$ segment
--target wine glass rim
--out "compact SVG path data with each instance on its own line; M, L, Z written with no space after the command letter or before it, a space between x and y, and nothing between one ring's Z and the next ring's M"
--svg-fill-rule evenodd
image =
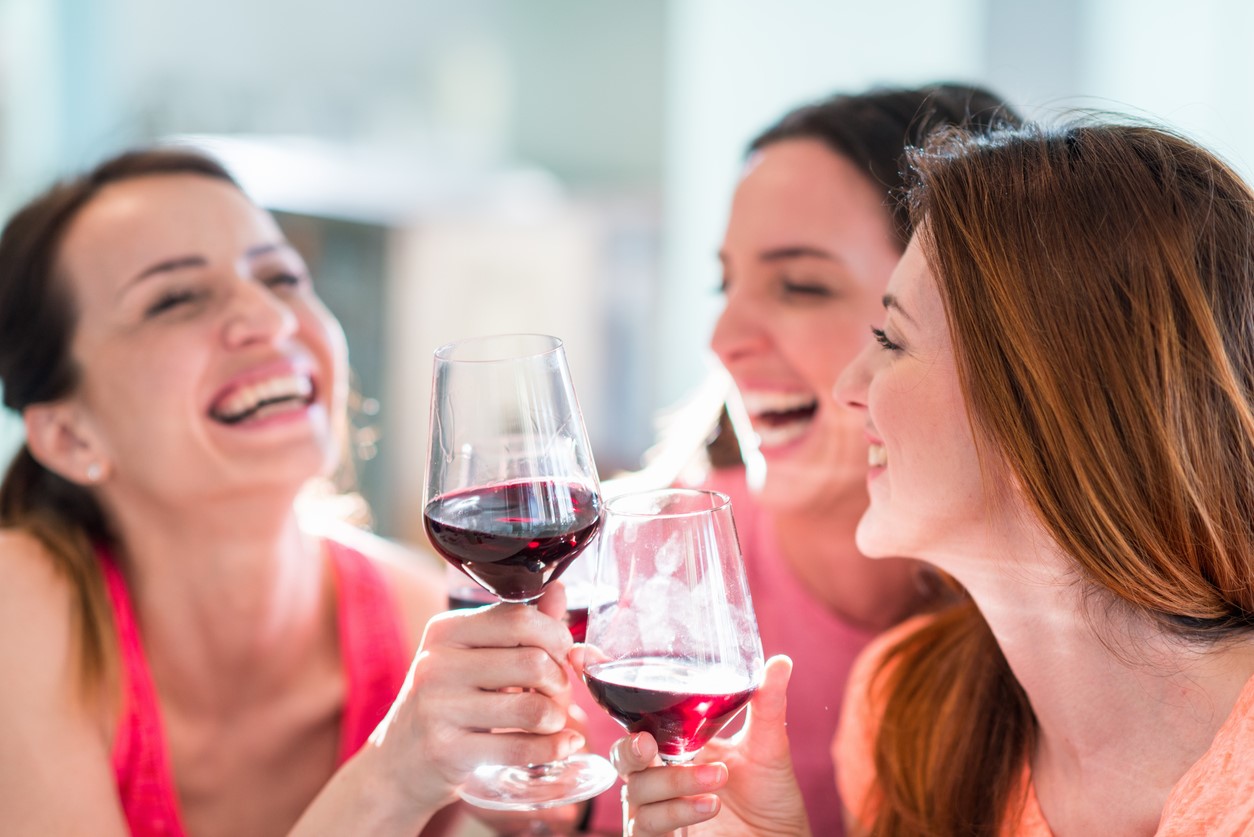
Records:
M523 332L485 335L463 338L443 344L435 350L434 357L440 361L454 363L489 363L538 357L562 351L564 346L563 340L555 336L539 333ZM485 352L484 356L466 357L454 357L455 353L469 347L478 347L482 350L497 342L515 341L515 346L527 340L544 341L542 345L532 350L524 348L520 351Z
M677 519L708 514L731 508L731 499L727 494L709 489L679 488L666 488L632 492L616 496L605 503L605 512L620 517L635 517L661 519ZM701 507L672 512L663 512L653 511L643 506L638 510L627 510L621 507L633 501L638 502L649 497L657 497L665 495L694 499L700 497L708 498L708 505Z

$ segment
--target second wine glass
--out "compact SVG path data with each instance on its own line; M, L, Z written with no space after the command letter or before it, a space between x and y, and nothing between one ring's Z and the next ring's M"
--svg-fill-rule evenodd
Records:
M667 489L620 496L607 503L596 555L598 586L617 588L617 599L590 609L586 643L584 678L594 699L631 733L647 731L656 739L661 760L670 765L688 761L745 706L760 685L765 664L728 496L713 491Z

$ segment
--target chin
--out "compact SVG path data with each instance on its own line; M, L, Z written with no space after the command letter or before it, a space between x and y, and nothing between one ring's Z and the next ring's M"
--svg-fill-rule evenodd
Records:
M860 520L856 530L855 538L856 546L861 554L870 558L898 557L904 554L898 539L892 537L893 528L870 506Z

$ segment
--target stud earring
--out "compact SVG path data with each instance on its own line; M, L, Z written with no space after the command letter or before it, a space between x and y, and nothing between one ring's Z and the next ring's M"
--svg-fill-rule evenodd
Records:
M103 468L98 462L94 462L89 464L86 470L86 476L89 482L94 483L99 482L103 475Z

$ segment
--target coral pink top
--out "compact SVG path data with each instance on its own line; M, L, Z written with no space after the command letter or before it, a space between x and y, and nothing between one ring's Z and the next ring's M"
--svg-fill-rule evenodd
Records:
M112 760L121 804L132 834L139 837L182 837L185 833L180 816L177 794L161 719L161 712L125 582L112 556L105 549L97 549L114 615L122 667L123 711L113 747ZM346 694L337 764L341 764L360 748L388 710L407 674L408 662L399 613L383 576L364 555L339 544L326 540L335 576L340 649L346 680Z
M1235 837L1254 834L1254 677L1250 677L1229 716L1216 735L1209 749L1171 789L1155 837ZM873 691L874 676L885 653L901 639L922 628L933 616L919 616L896 627L869 646L850 676L848 697L833 754L838 767L842 797L849 801L853 819L865 827L872 820L876 803L873 794L875 778L872 749L874 737L883 713L883 696ZM1053 837L1037 799L1028 765L1024 766L1018 798L1024 800L1018 816L1010 815L1000 832L1007 837Z
M835 837L844 833L830 746L840 715L846 682L856 657L875 634L847 624L823 606L793 574L779 550L770 515L759 506L746 485L744 469L718 469L702 487L728 494L730 499L765 655L787 654L795 663L788 691L787 717L792 757L814 834ZM626 733L595 703L582 685L576 685L576 699L589 717L589 748L604 755L611 744ZM595 799L591 824L596 832L620 833L622 821L618 790L612 790Z

